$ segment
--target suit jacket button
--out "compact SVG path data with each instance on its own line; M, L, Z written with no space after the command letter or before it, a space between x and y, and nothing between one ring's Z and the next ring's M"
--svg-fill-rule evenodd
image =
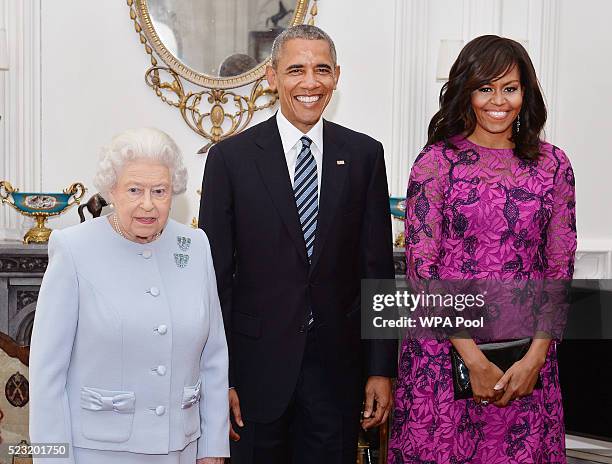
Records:
M160 405L155 408L155 413L157 416L161 416L165 414L166 409L165 407Z
M150 250L144 250L141 255L145 259L150 259L152 256L152 251Z
M306 325L304 324L302 324L299 329L299 333L304 333L306 328Z
M157 332L162 335L165 335L167 332L167 326L164 324L161 325L157 327Z
M156 297L160 295L160 290L156 287L151 287L149 291L149 292L152 296Z
M157 375L164 376L166 373L166 367L163 365L161 365L156 368Z

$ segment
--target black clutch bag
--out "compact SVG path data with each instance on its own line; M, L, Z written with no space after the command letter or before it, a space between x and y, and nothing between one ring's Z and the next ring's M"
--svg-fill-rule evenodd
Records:
M531 344L531 339L527 338L525 339L502 342L479 344L478 347L483 353L488 360L505 372L516 362L522 358L527 352ZM451 358L454 395L454 400L469 399L473 397L473 393L471 388L468 369L464 361L454 347L451 347ZM539 375L534 389L539 389L542 385Z

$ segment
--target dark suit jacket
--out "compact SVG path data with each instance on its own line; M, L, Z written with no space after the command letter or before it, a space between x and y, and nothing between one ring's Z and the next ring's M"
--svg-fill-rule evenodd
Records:
M312 261L309 265L292 188L276 119L272 118L220 143L210 149L204 175L199 222L210 240L230 354L230 385L235 386L239 395L243 417L256 422L270 422L279 417L288 405L298 378L307 335L306 324L310 308L314 314L316 343L324 361L329 383L343 408L353 412L361 406L364 375L396 376L397 345L395 341L362 341L360 335L360 279L365 278L393 278L392 238L387 185L382 145L372 138L327 121L323 128L323 160L318 221Z

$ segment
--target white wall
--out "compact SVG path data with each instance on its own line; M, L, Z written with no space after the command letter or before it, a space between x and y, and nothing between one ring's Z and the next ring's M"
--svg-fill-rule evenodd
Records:
M98 150L115 134L128 127L154 126L164 129L175 138L184 152L191 176L187 193L175 202L173 217L188 223L198 201L196 191L199 186L203 163L195 154L203 144L202 140L187 127L176 110L161 102L144 82L144 73L150 63L129 16L129 9L124 1L94 2L77 2L70 0L42 0L42 89L43 191L56 191L75 181L82 181L94 192L92 180L96 166ZM64 224L78 222L76 212L72 211L51 222Z
M609 79L612 75L612 38L610 26L612 15L612 2L607 1L589 2L578 2L574 0L562 0L559 42L558 90L557 106L554 110L558 117L557 143L570 154L576 175L578 228L585 239L612 238L612 192L611 171L612 165L612 148L607 138L612 135L612 92Z
M374 0L320 0L317 22L335 38L342 70L339 88L326 114L328 118L370 134L384 142L392 194L403 194L411 161L424 142L427 123L435 110L441 83L434 80L440 39L468 40L476 35L493 32L527 41L550 105L549 140L567 150L573 162L577 177L578 221L581 248L602 253L599 265L609 274L612 243L612 217L606 209L612 196L612 182L607 181L612 162L607 143L597 135L609 133L612 97L607 79L612 69L612 43L606 18L612 17L612 3L607 0ZM177 110L164 105L144 83L144 73L150 62L135 32L125 0L99 2L66 0L0 0L0 6L14 49L11 71L0 78L4 81L3 144L0 178L13 180L17 187L52 191L63 188L75 181L83 181L93 194L92 179L99 147L125 127L156 126L168 131L182 146L191 175L187 193L176 201L173 217L187 223L197 214L198 197L204 158L195 154L204 143L181 119ZM0 234L18 237L16 214L4 206L0 212ZM78 221L75 210L50 221L53 227L61 227ZM256 115L255 123L272 114L269 110ZM17 80L24 75L33 82ZM30 117L38 112L43 120ZM18 24L26 16L27 25ZM43 11L35 12L39 2ZM36 40L42 47L38 54Z

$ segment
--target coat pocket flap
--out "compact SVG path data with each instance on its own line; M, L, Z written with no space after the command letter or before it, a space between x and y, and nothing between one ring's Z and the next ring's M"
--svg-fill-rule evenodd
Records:
M184 387L183 396L181 407L182 409L186 409L190 408L194 405L199 403L201 395L201 381L199 380L197 384L193 386Z
M114 391L90 387L81 387L81 408L92 411L113 411L119 413L133 413L135 409L135 396L134 392L124 391Z

